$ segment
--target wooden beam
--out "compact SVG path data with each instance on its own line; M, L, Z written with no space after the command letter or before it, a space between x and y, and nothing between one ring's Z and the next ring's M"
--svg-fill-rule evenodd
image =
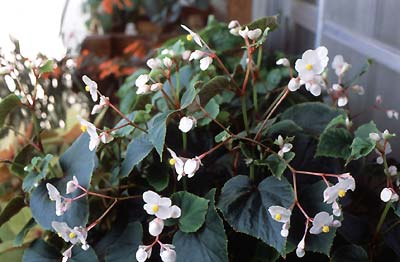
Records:
M252 0L228 0L228 19L231 20L237 20L242 24L250 23L252 20Z

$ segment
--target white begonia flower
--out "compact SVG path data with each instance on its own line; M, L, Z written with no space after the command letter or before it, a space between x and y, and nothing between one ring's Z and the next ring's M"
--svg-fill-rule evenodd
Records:
M293 92L298 90L301 86L301 82L299 78L291 78L291 79L288 84L288 89Z
M379 134L374 132L370 133L369 134L369 138L374 141L376 142L380 141L381 138Z
M74 245L78 243L80 243L83 250L85 250L89 249L89 246L86 241L87 236L87 232L86 228L81 227L77 227L71 228L64 222L61 222L53 221L52 224L53 229L59 234L59 236L63 238L65 242L69 242Z
M297 60L295 64L295 68L299 75L302 80L306 82L313 80L316 75L320 75L324 70L329 60L328 56L327 58L328 51L325 47L321 46L314 50L308 50L303 53L302 58Z
M341 96L338 98L337 105L338 103L338 107L342 107L346 105L347 105L348 101L348 100L347 96Z
M176 55L175 54L173 50L165 49L163 49L161 53L163 55L168 55L172 57Z
M195 42L197 44L201 47L203 47L203 46L200 36L196 33L194 32L186 26L185 25L181 25L182 28L188 32Z
M252 40L256 40L261 36L262 32L262 30L258 28L257 28L253 30L249 30L247 34L248 38Z
M290 152L290 151L293 147L294 146L290 143L285 143L281 135L279 135L276 141L279 146L280 146L280 151L279 149L278 155L281 157L283 157L285 153Z
M106 144L109 143L114 140L114 137L108 132L101 132L99 136L102 143Z
M249 36L248 35L249 30L247 26L242 30L243 29L238 30L240 31L238 32L241 37L245 39Z
M344 59L342 55L336 55L333 60L332 65L332 69L334 69L337 76L341 76L342 75L350 68L350 64L344 61Z
M340 227L341 225L340 221L336 220L333 219L333 216L324 211L323 211L315 215L313 221L313 225L310 230L311 235L312 234L319 234L322 232L327 233L330 231L330 227Z
M152 191L147 191L143 193L143 199L145 202L144 208L149 215L154 215L159 218L162 219L166 219L170 218L171 214L171 201L170 199L166 197L162 197L156 193Z
M396 166L392 165L390 167L389 165L388 171L391 176L393 176L397 175L397 173L398 171Z
M139 86L136 92L136 94L140 95L145 94L147 94L151 92L151 86L146 84L147 85L144 85L140 87Z
M310 92L311 94L315 96L319 96L321 94L322 88L323 86L324 88L325 84L322 77L319 75L315 75L313 79L309 81L305 82L305 86L306 90Z
M85 120L78 115L77 117L80 122L81 128L81 129L83 132L87 132L90 137L89 146L89 150L92 151L99 145L100 141L99 135L97 134L96 127L91 123Z
M137 87L141 87L145 85L146 85L149 80L150 79L148 74L142 74L136 79L135 84Z
M167 57L164 57L163 59L163 63L165 67L169 68L171 67L173 62L172 62L171 58Z
M150 86L150 90L154 92L161 90L163 88L163 84L161 83L155 83Z
M339 84L333 84L331 88L339 94L339 97L337 101L337 105L340 107L341 107L345 106L348 102L348 99L344 91L345 91L341 85Z
M154 236L158 236L163 231L164 225L164 221L158 217L154 219L149 223L149 231L150 235Z
M174 251L175 246L167 244L165 244L161 246L160 253L161 260L164 262L175 262L176 260L176 254L175 249Z
M207 70L210 65L212 64L213 60L210 56L207 56L200 59L200 69L203 71Z
M170 215L171 218L179 218L181 215L181 210L178 206L174 205L172 207L171 205L170 212L171 212Z
M359 95L364 95L365 93L365 89L360 85L354 85L350 87L353 91Z
M47 182L46 187L48 191L49 199L56 202L56 214L57 216L61 216L68 210L71 205L71 201L68 200L70 199L64 199L59 192L56 187L49 183L48 184Z
M196 50L190 54L189 61L196 60L200 59L201 58L205 55L205 52L198 50Z
M88 76L84 75L82 78L83 81L86 85L85 90L90 93L91 97L94 102L96 102L98 98L97 90L98 88L97 83L89 78Z
M79 182L78 181L76 177L77 176L73 176L73 179L71 181L67 182L66 189L66 194L69 194L75 191L77 190L75 189L78 189Z
M303 238L298 244L296 249L296 253L297 257L301 258L304 257L305 253L305 241L304 236Z
M143 262L147 260L151 256L152 248L148 246L143 245L139 245L138 249L136 253L136 260L139 262Z
M168 148L167 149L171 155L172 159L170 159L169 163L174 166L176 171L178 175L177 180L179 181L182 177L186 175L190 178L194 176L194 175L197 171L202 163L201 164L201 160L197 157L191 159L180 157L178 157L174 151Z
M241 27L240 26L239 22L236 20L232 20L228 25L228 29L230 29L229 32L233 35L237 36L239 35L239 31Z
M190 131L195 125L196 127L196 122L197 122L195 118L190 116L188 117L185 116L180 119L180 120L178 128L183 132L186 133Z
M91 112L92 115L99 113L107 104L108 106L109 98L104 96L100 96L100 99L99 104L94 105L94 106Z
M192 53L190 50L186 50L181 54L183 55L181 55L183 60L188 60L190 57Z
M281 232L280 231L282 237L287 237L289 232L288 230L290 225L290 222L291 210L280 206L270 206L268 209L268 211L273 219L278 222L283 223L282 227Z
M281 65L286 67L290 67L290 61L286 58L281 58L276 61L276 65Z
M75 246L73 245L70 247L61 254L63 255L62 262L65 262L69 260L72 256L72 248Z
M381 200L386 203L387 202L395 202L399 200L399 196L398 195L393 189L389 188L385 188L381 191L380 196Z
M160 59L158 58L150 58L146 63L149 68L153 69L157 69L162 67L162 63Z
M343 198L348 190L354 191L355 189L355 181L353 177L351 176L347 176L349 177L343 178L345 179L339 178L339 182L333 186L328 187L324 190L323 194L325 203L330 204L334 203L337 199L338 197Z
M388 110L387 109L386 114L389 119L393 119L393 118L397 120L399 119L399 113L397 111L393 110Z
M332 204L332 212L334 216L339 217L340 217L342 212L340 207L337 201L334 201Z

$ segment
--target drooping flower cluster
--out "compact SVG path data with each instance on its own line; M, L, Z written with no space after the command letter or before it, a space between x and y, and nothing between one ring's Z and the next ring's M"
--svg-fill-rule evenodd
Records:
M323 192L324 202L328 204L332 204L333 213L336 217L341 215L341 210L337 201L339 197L340 198L341 198L345 197L348 190L354 191L355 189L355 181L353 177L348 173L338 176L338 183L332 186L327 187Z
M61 216L70 208L71 204L74 200L74 199L62 196L56 187L50 183L47 183L46 186L50 200L56 202L56 214L57 216ZM66 194L69 194L75 191L78 187L79 183L76 177L74 175L73 180L72 180L67 183L66 188Z
M195 157L190 159L182 157L178 157L174 151L169 148L167 148L172 158L173 159L170 159L169 163L175 167L175 170L178 175L177 180L179 181L183 176L187 176L189 178L193 177L201 165L202 165L201 160L199 157Z
M163 84L155 81L151 84L147 83L151 80L148 74L142 74L136 79L135 84L136 85L138 89L137 88L136 94L147 94L151 92L155 92L162 89L163 88ZM157 58L152 60L151 59L147 61L147 65L151 68L156 68L161 67L161 61ZM170 66L172 62L170 58L166 57L165 59L164 57L164 64Z
M280 134L277 139L273 142L280 147L280 151L279 149L278 154L281 157L283 157L285 153L291 152L290 151L293 147L294 146L290 143L289 142L293 140L292 138L288 138L284 139L283 138Z
M181 215L181 211L179 207L175 205L172 205L171 199L166 197L162 197L156 193L152 191L147 191L143 193L143 199L145 202L144 208L149 215L155 215L156 217L149 224L149 234L157 238L155 240L151 245L140 245L136 253L136 257L137 261L142 262L150 258L153 246L158 243L160 246L160 256L163 262L175 262L176 258L176 253L173 245L169 244L164 244L159 241L159 236L162 232L164 228L164 220L171 218L179 218Z

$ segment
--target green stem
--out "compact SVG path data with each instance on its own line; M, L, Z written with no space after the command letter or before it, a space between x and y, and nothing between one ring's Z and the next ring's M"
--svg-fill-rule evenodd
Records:
M249 125L247 111L246 101L246 97L244 96L242 96L241 99L242 110L243 118L244 123L247 135L249 135L250 131L249 133Z
M252 164L250 164L250 180L253 181L255 180L255 178L254 165Z
M183 132L182 133L182 138L183 150L186 151L187 149L187 134Z
M181 180L182 180L182 184L184 191L187 191L187 177L185 176L183 176Z
M179 71L178 68L175 74L176 74L176 92L179 100L180 90L180 78Z
M257 92L257 88L254 82L253 85L253 99L254 109L257 116L258 108L258 103Z
M391 204L390 200L389 202L387 202L385 207L382 213L377 226L375 232L374 239L376 239L379 233L384 221L385 220L389 210L390 210Z
M258 49L257 63L257 67L259 70L261 65L262 59L262 55L263 49L262 51L262 47L261 45Z

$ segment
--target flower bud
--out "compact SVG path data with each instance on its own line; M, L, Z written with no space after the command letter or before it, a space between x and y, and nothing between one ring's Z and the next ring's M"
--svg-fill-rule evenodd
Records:
M159 218L154 218L149 224L149 233L153 236L158 236L162 231L164 227L164 222L163 220Z
M140 245L136 253L136 260L139 262L143 262L149 258L151 254L151 248L146 247L148 246Z
M161 258L163 262L175 262L176 260L176 252L172 249L168 248L164 250L161 250L160 255Z

